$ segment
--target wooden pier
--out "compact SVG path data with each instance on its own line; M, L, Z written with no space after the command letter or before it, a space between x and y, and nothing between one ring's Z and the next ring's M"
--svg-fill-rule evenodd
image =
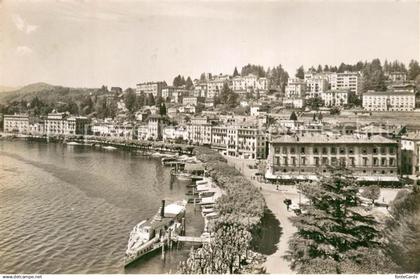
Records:
M172 237L172 240L176 242L182 242L199 243L209 243L211 239L211 238L206 237L206 238L201 237L185 236L181 236L177 235Z

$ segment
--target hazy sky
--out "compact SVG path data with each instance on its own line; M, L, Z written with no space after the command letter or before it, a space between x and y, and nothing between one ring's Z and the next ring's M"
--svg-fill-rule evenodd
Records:
M252 63L270 66L282 64L293 76L297 67L302 64L306 66L321 64L355 63L359 60L384 59L397 59L404 62L420 58L419 2L364 2L348 1L344 2L306 1L257 2L249 1L214 2L98 1L48 1L0 0L0 85L16 86L41 81L53 84L84 87L106 85L110 86L133 87L139 82L153 80L165 80L171 83L174 76L179 73L194 78L199 76L201 72L224 73L232 74L234 67Z

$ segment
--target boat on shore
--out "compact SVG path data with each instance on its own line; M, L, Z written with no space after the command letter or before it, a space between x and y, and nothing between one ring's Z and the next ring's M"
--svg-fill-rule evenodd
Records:
M69 146L79 145L83 145L81 143L75 142L67 142L66 144Z
M162 205L155 216L150 220L143 220L134 227L130 234L130 235L124 261L124 266L126 266L147 254L160 248L166 244L170 238L183 233L184 228L185 214L187 201L178 201L165 206L165 201L162 199Z

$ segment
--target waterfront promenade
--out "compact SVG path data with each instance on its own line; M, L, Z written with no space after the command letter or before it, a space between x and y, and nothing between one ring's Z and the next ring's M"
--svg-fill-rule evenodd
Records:
M287 211L286 207L282 200L287 198L292 200L294 204L298 202L299 196L295 186L279 185L279 190L277 190L276 186L272 184L264 183L251 179L251 176L254 176L257 170L248 168L248 165L253 165L256 161L224 156L228 160L228 164L234 166L249 180L257 187L262 189L261 191L266 201L267 206L273 213L279 222L282 230L282 233L278 242L276 252L271 255L268 255L265 263L264 263L267 273L274 274L292 274L296 273L292 271L289 266L289 262L283 258L288 248L288 242L290 237L296 232L296 228L292 224L289 219L289 217L294 215L293 211Z

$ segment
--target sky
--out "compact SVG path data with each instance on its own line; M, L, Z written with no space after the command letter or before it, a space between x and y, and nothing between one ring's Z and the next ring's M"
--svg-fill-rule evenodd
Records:
M239 68L249 63L272 67L280 64L293 76L300 65L308 66L322 64L337 65L342 62L353 63L376 58L401 61L407 63L412 59L420 59L420 2L408 1L342 1L338 2L318 1L211 1L142 1L124 0L120 1L58 0L0 0L0 86L19 86L36 82L45 82L56 85L79 87L119 86L124 88L133 87L139 82L165 80L170 83L177 74L197 78L204 72L232 74L235 66Z

